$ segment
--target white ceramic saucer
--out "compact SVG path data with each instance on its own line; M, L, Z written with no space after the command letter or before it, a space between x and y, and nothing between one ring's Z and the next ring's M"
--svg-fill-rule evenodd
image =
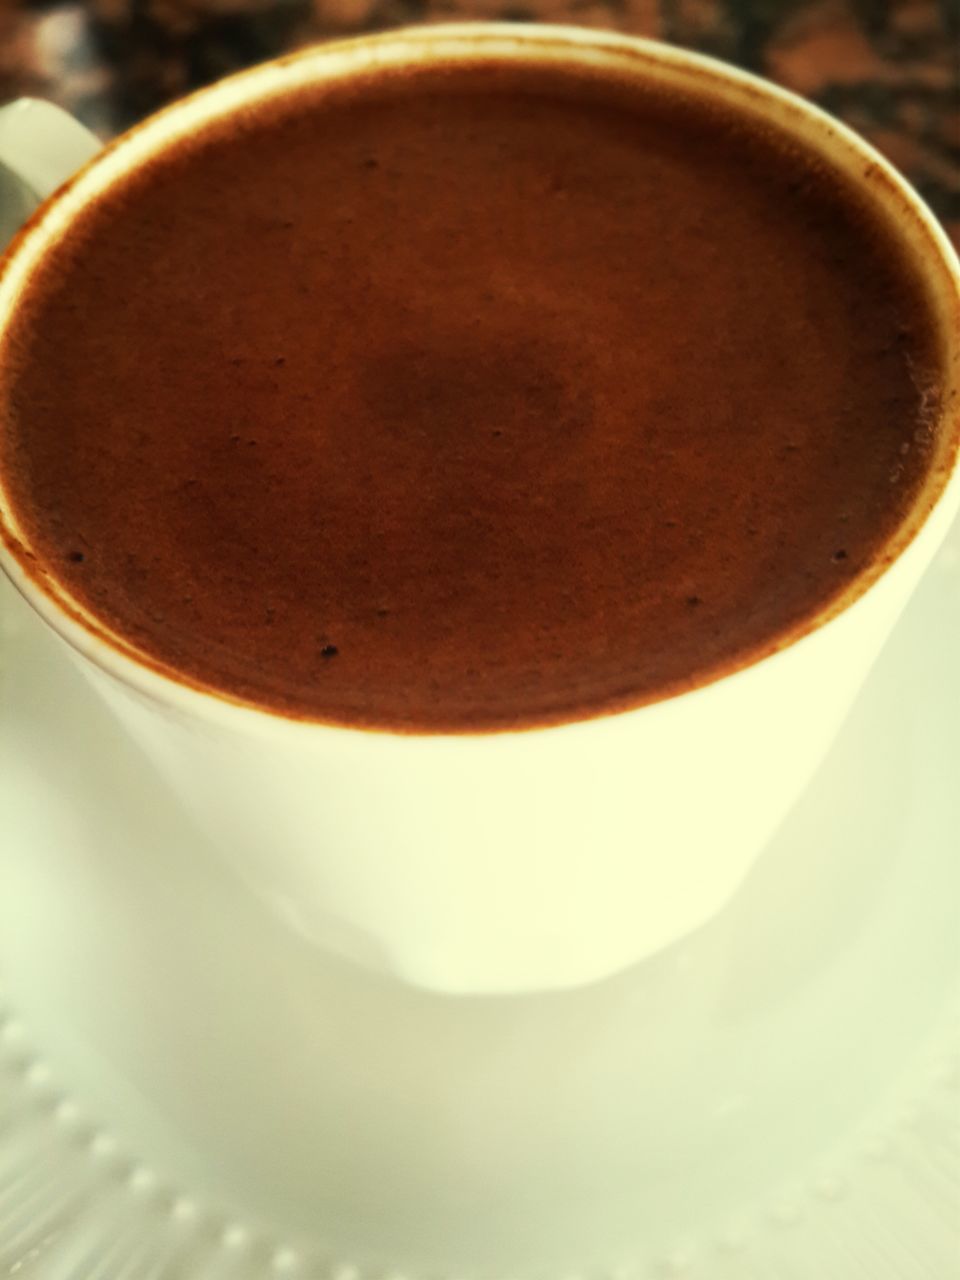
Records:
M627 974L592 989L551 997L455 1001L402 990L326 959L283 930L194 834L56 646L6 589L0 649L0 1273L56 1280L220 1280L260 1277L500 1277L511 1280L685 1276L707 1280L948 1280L960 1256L960 1059L960 787L960 530L956 530L878 665L825 767L731 906L700 933Z

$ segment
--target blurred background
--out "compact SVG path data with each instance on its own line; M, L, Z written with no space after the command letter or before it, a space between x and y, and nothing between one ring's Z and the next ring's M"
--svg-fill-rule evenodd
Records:
M50 97L104 137L111 136L173 98L239 69L308 43L412 23L478 18L566 22L653 36L714 55L764 75L818 102L866 136L914 182L960 247L960 0L0 0L0 102L22 94Z

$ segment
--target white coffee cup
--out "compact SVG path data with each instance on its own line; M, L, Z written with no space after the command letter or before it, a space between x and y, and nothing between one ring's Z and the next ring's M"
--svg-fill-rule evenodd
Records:
M7 533L0 560L16 586L55 632L221 853L264 898L309 939L414 984L446 993L514 992L577 985L607 976L685 935L722 908L817 767L879 649L947 531L960 502L956 423L940 431L940 456L905 525L842 602L813 619L810 631L777 653L705 686L647 707L554 727L482 735L390 734L305 723L243 705L158 672L87 612L50 573L38 571L0 485L0 523ZM720 96L785 128L849 174L893 222L939 310L951 386L945 402L956 420L960 398L960 267L942 231L913 192L877 153L837 122L781 89L702 57L637 39L562 27L474 24L411 30L320 47L233 77L162 112L90 159L91 137L48 103L21 103L0 112L0 161L42 196L82 164L81 173L53 195L17 240L0 277L0 332L16 307L18 290L59 230L96 194L200 122L308 81L424 59L486 56L573 60L624 74L661 79Z

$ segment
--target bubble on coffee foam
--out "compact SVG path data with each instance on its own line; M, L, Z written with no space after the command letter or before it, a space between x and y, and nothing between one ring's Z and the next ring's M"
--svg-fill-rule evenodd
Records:
M912 441L922 450L927 450L934 444L937 434L936 429L942 410L942 389L939 377L928 368L920 367L911 353L905 352L905 359L910 377L919 399L915 414L916 421L912 433Z

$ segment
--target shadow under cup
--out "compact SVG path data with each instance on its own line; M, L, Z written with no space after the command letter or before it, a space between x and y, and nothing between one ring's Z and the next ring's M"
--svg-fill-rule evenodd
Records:
M945 390L936 453L910 515L877 558L804 634L774 654L701 687L637 709L551 727L485 734L398 734L337 727L288 718L231 700L164 671L88 612L34 556L0 487L2 565L151 760L221 856L304 936L376 970L445 993L502 993L575 986L602 978L675 941L710 917L727 901L822 759L875 656L944 536L960 501L957 471L960 269L942 230L894 170L853 133L792 95L702 57L635 39L574 29L477 24L400 32L325 46L241 74L169 108L115 142L45 204L13 245L0 277L0 341L24 283L49 243L87 201L197 125L319 78L342 78L431 59L538 59L581 64L620 77L651 78L724 99L739 112L773 122L852 177L896 231L926 287L942 329Z

